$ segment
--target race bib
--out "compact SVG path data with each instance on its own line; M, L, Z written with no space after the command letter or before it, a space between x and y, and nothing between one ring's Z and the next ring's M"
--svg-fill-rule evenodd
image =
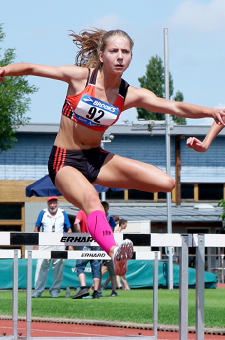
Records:
M87 126L92 127L90 126L97 127L105 127L109 126L114 123L117 118L119 112L119 108L95 98L87 94L83 94L75 110L74 115L77 121Z

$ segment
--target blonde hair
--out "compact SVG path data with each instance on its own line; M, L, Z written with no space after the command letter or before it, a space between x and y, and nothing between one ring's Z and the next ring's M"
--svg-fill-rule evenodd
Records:
M131 49L132 50L134 44L132 39L130 37L125 31L119 30L113 30L107 31L100 29L94 28L87 31L88 30L83 30L78 34L72 31L70 35L73 39L73 43L77 46L79 50L76 56L75 61L75 65L83 67L92 68L101 68L102 64L99 59L99 53L100 51L104 52L107 44L107 40L115 36L119 36L127 38L129 40Z

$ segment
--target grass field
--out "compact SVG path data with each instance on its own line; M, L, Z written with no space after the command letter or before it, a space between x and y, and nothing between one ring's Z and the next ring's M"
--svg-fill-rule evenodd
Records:
M38 317L59 318L73 318L87 319L121 321L126 321L138 323L153 323L152 319L153 309L152 305L153 301L153 290L137 290L127 291L118 291L118 297L110 297L111 290L103 291L106 297L98 299L88 299L74 300L70 298L65 298L65 291L62 291L56 299L51 298L48 291L44 292L41 298L32 299L32 316ZM225 328L225 289L205 289L205 327L218 327ZM158 291L158 324L179 325L179 290L163 290ZM0 291L0 315L12 315L12 291ZM189 322L189 326L195 326L195 289L189 290ZM26 316L26 291L19 292L18 311L19 316ZM71 291L71 296L75 295L75 291Z

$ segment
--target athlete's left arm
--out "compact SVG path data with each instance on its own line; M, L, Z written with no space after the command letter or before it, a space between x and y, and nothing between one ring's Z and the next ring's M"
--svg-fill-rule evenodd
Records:
M189 148L193 149L198 152L203 152L207 151L207 150L213 141L224 127L223 125L219 125L214 122L203 141L201 141L195 137L190 137L188 138L186 143Z
M165 99L157 97L154 93L146 89L142 88L138 89L132 86L129 86L128 91L125 102L124 109L127 109L133 107L139 107L143 108L147 110L166 114L170 114L185 118L200 118L211 117L219 124L224 125L223 116L225 120L225 110L221 109L205 107L191 104L183 102L179 102Z

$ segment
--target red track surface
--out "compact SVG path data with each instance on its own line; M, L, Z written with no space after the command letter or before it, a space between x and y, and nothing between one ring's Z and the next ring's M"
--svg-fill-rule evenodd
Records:
M31 327L31 337L113 337L121 337L134 335L135 336L153 336L153 330L144 330L125 328L114 327L100 326L84 325L72 324L48 323L42 322L32 322ZM6 333L6 336L11 336L13 333L13 322L10 320L0 320L0 336L3 336L3 333ZM178 340L179 338L179 333L175 332L158 331L157 335L157 339L162 340L171 340L169 339ZM26 336L26 325L25 321L18 321L18 335ZM205 340L225 340L225 335L219 335L205 334ZM189 332L188 339L190 340L195 339L195 334Z

